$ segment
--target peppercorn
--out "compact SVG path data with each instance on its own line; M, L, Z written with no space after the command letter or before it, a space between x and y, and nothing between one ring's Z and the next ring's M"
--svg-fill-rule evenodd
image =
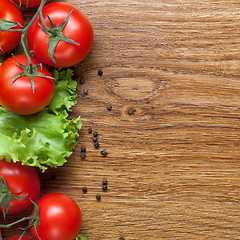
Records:
M107 151L106 150L102 150L101 153L104 157L105 156L107 155Z
M103 71L102 70L98 70L98 75L101 76L103 75Z
M98 201L102 200L101 199L101 196L100 195L96 195L97 202Z
M84 79L80 79L79 82L82 86L85 82L85 80Z
M82 190L85 194L87 191L87 187L83 187Z
M125 240L125 238L124 237L120 237L119 240Z
M103 179L102 182L103 185L107 185L107 180L105 179Z
M107 185L103 184L105 185L102 185L102 190L106 191L107 189Z
M94 142L94 146L95 148L99 148L99 143L98 142Z
M107 105L107 110L111 111L110 110L112 109L112 105L110 104Z
M81 148L81 152L86 152L86 146L82 146Z
M87 95L88 94L88 90L86 89L84 89L83 92L84 95Z
M91 134L92 132L92 128L88 128L88 133Z
M98 137L98 132L93 132L93 137Z
M86 152L81 152L81 157L83 160L86 156Z

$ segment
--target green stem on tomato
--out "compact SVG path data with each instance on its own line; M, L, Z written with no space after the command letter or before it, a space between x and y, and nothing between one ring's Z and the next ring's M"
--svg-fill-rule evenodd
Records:
M16 32L23 32L24 29L6 29L2 28L1 27L0 32L3 31Z
M25 38L29 29L35 20L39 15L42 17L42 9L45 4L46 4L47 0L42 0L41 3L38 8L35 14L27 25L22 29L0 29L0 31L8 31L12 32L14 31L18 32L22 32L21 39L21 44L23 48L25 54L27 58L27 67L28 67L31 74L33 73L33 70L31 58L27 50L26 44L25 42Z
M0 224L0 228L10 228L12 226L27 220L31 220L32 219L31 216L29 217L24 217L19 220L16 221L5 225L4 224Z
M23 47L24 52L27 57L27 66L29 67L31 75L33 72L32 63L30 55L28 53L27 48L25 42L25 40L24 40L29 29L35 20L41 12L44 5L46 4L47 0L42 0L41 3L38 8L35 14L31 20L22 31L21 39L21 43Z

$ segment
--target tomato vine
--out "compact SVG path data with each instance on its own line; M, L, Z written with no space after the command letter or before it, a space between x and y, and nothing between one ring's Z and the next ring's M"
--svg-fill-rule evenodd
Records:
M41 12L44 5L46 4L47 0L41 0L40 6L38 8L36 12L30 21L24 28L20 29L16 29L12 28L15 27L19 24L17 23L4 20L0 20L0 30L3 31L16 32L21 32L21 44L23 48L23 50L27 58L27 66L21 65L19 66L22 68L23 72L15 77L12 81L11 83L15 81L18 78L22 76L27 76L30 78L32 86L32 90L34 94L34 76L39 76L38 70L38 66L36 67L34 67L32 63L31 56L29 55L25 41L26 37L27 34L29 29L35 20L39 15ZM43 75L41 75L41 77L46 77ZM48 76L47 76L48 78L50 77Z

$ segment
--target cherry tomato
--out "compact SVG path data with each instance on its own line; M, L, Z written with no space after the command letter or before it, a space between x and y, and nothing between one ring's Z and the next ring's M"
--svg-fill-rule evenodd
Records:
M18 23L18 25L13 27L10 27L10 29L22 29L24 26L24 21L22 15L19 10L13 3L8 0L1 0L0 3L0 18L1 20L5 20L11 22ZM21 32L13 31L0 31L0 55L8 52L15 48L16 46L19 42L21 38Z
M21 68L19 64L20 63L26 66L27 64L27 57L24 55L16 55L18 56L8 58L0 67L0 104L11 112L22 115L27 115L36 113L40 111L49 104L51 100L54 93L54 89L55 85L51 74L44 65L37 67L37 73L42 73L45 77L34 76L34 93L33 88L29 76L21 76L11 83L12 80L19 74L23 72L22 66ZM38 65L39 63L35 58L31 58L33 65Z
M67 195L60 193L49 193L44 195L38 200L37 204L39 208L39 217L40 225L37 226L37 230L39 237L43 240L72 240L76 238L80 231L82 220L81 212L79 207L75 201ZM31 232L35 239L39 239L36 234L34 227L31 227Z
M38 174L34 167L27 166L21 165L20 161L16 163L12 162L7 162L3 159L4 160L0 160L0 175L4 178L11 193L18 196L22 196L26 194L28 195L19 199L11 198L10 202L10 206L8 212L8 214L18 213L26 209L32 205L32 203L29 199L36 201L40 191L40 179ZM1 212L2 210L1 206L0 208Z
M41 4L41 0L12 0L19 5L20 5L20 1L21 2L21 6L27 7L28 8L32 8L37 7Z
M69 4L62 2L55 2L46 5L43 7L42 12L44 20L48 28L50 28L50 22L47 16L49 16L55 26L60 26L68 16L70 13L70 16L62 32L65 37L74 41L77 44L70 43L64 40L60 40L57 44L52 57L49 54L48 47L49 45L50 35L53 36L57 31L57 30L52 33L47 34L39 25L39 22L44 28L44 25L39 17L36 19L30 28L28 32L28 44L31 51L32 49L35 58L49 66L58 67L69 67L77 64L83 60L89 53L91 49L93 42L93 30L91 24L87 18L80 10L73 6ZM52 59L54 58L55 62Z

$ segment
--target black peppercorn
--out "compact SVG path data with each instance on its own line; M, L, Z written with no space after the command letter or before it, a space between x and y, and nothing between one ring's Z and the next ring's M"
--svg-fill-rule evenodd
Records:
M106 179L103 179L102 182L103 185L107 185L107 183L108 183Z
M95 137L93 137L93 142L97 142L97 138Z
M125 238L124 237L120 237L119 240L125 240Z
M99 143L98 142L94 142L94 146L95 148L99 148Z
M81 152L81 157L83 160L86 156L86 152Z
M80 79L79 82L82 86L83 85L85 81L83 80L85 79Z
M106 191L107 189L107 185L103 184L105 185L102 185L102 190Z
M88 128L88 133L91 134L92 132L92 128Z
M107 110L111 111L110 110L112 109L112 105L110 104L107 105Z
M101 76L103 75L103 71L102 70L98 70L98 75Z
M82 190L85 194L87 191L87 187L83 187Z
M101 196L100 195L96 195L97 202L98 201L102 200L101 199Z
M98 137L98 132L93 132L93 137Z
M101 153L104 157L105 156L107 155L107 151L106 150L102 150Z
M86 152L86 146L82 146L81 148L81 152Z

